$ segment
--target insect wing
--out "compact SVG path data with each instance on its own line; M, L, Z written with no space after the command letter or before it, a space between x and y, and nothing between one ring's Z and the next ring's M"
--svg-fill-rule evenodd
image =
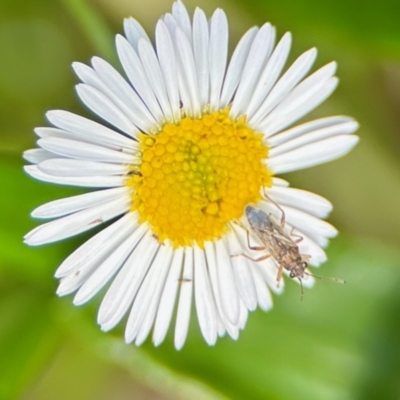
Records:
M256 208L252 206L246 206L245 213L249 224L252 229L265 232L273 229L273 223L267 214L263 210Z
M274 215L268 214L262 210L251 206L247 206L245 211L251 230L259 239L265 247L265 251L266 249L280 265L283 255L291 253L297 255L299 251L298 247L289 234L281 225L281 221L277 219Z
M247 206L245 211L248 222L249 223L251 232L257 237L265 248L266 251L272 255L276 260L279 255L279 248L277 245L277 241L274 234L274 222L263 210L256 208L252 206Z

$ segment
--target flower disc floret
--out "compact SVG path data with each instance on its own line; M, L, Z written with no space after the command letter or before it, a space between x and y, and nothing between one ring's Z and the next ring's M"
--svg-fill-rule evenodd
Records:
M138 210L142 222L147 221L160 242L169 239L175 247L192 245L195 241L201 248L205 241L218 239L226 232L228 223L241 217L245 206L249 203L257 203L260 199L260 187L271 185L271 177L263 161L268 155L268 148L263 142L261 134L256 132L247 125L244 117L235 121L228 117L229 109L220 111L206 114L199 118L186 117L178 124L166 124L161 131L153 135L142 134L140 138L141 162L136 173L128 180L127 185L134 188L132 210Z

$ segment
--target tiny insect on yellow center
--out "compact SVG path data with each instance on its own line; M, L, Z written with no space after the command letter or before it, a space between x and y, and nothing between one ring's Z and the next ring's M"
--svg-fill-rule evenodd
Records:
M229 116L229 108L220 111L207 113L198 118L185 117L179 124L168 123L156 134L141 134L139 138L141 154L141 165L131 167L138 173L130 175L125 185L133 188L131 209L139 212L141 222L148 222L160 242L169 239L175 247L193 245L194 241L202 248L205 241L218 239L227 231L229 222L240 218L246 205L260 200L260 187L271 185L271 175L264 164L268 154L268 148L262 141L263 135L256 132L247 125L244 117L233 121Z

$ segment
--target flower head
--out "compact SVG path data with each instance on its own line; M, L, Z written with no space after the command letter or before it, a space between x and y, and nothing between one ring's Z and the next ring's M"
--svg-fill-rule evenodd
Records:
M284 230L301 239L299 250L313 267L327 260L323 249L336 233L336 229L323 220L331 210L331 204L320 196L290 187L274 175L319 164L343 155L357 143L357 123L349 117L336 116L316 120L288 129L290 125L316 107L332 93L338 81L335 76L336 64L331 62L306 78L316 57L315 48L305 52L283 73L291 44L291 35L287 32L275 46L275 28L268 24L251 28L241 39L228 63L228 23L224 12L218 8L208 21L203 11L196 8L192 21L182 3L177 1L171 12L157 22L154 47L139 23L132 18L125 21L125 36L117 35L116 46L127 80L104 60L94 56L91 67L76 62L72 65L82 83L77 86L78 95L88 108L104 120L104 125L65 111L56 110L46 113L53 128L36 128L39 148L26 151L24 157L34 165L24 167L28 174L43 181L98 189L89 193L47 203L33 211L33 217L55 219L26 234L25 241L30 245L41 245L70 237L112 220L110 224L71 254L57 269L55 276L61 280L57 292L61 296L76 292L73 304L82 305L109 284L98 314L98 322L104 332L112 329L128 313L125 340L140 345L153 329L153 341L157 345L163 342L176 307L175 346L181 349L186 339L193 298L201 331L207 343L212 344L226 332L235 340L245 325L248 313L258 306L267 311L272 305L270 291L281 292L283 283L277 288L277 258L270 257L257 262L261 252L248 244L249 236L257 242L244 215L245 206L252 204L280 219L285 216ZM313 285L311 277L304 284Z

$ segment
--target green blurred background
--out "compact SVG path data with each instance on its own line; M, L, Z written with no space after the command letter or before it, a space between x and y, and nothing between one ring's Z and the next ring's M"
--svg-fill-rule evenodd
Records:
M122 342L122 327L108 334L101 333L95 324L96 310L100 299L79 309L72 306L70 298L60 299L54 294L57 283L53 276L56 267L85 237L41 248L28 248L22 244L22 235L38 224L29 217L30 210L46 201L77 193L75 189L61 188L33 181L22 173L21 151L34 146L33 127L45 125L44 114L47 109L61 108L88 115L77 99L73 87L76 82L70 66L73 60L88 62L92 55L100 55L114 62L113 35L122 31L122 18L132 15L152 33L157 18L172 7L168 0L1 0L0 9L0 399L46 400L57 399L91 400L116 399L319 399L400 399L400 251L399 247L400 215L400 2L396 0L327 0L253 0L185 2L190 12L198 5L210 15L216 6L224 8L229 18L232 47L250 26L270 21L277 27L279 37L289 29L294 35L292 59L312 46L319 48L318 67L332 60L338 61L341 84L332 97L314 112L312 117L341 114L354 116L360 123L361 142L349 156L325 165L294 173L287 177L294 186L313 191L329 198L335 207L330 220L341 232L328 249L329 260L320 271L320 275L344 277L348 285L320 282L300 300L298 285L289 281L282 297L275 297L274 309L267 314L260 311L252 313L238 342L223 337L213 349L204 344L194 317L187 343L182 351L176 353L170 335L164 344L155 350L149 342L139 349Z

